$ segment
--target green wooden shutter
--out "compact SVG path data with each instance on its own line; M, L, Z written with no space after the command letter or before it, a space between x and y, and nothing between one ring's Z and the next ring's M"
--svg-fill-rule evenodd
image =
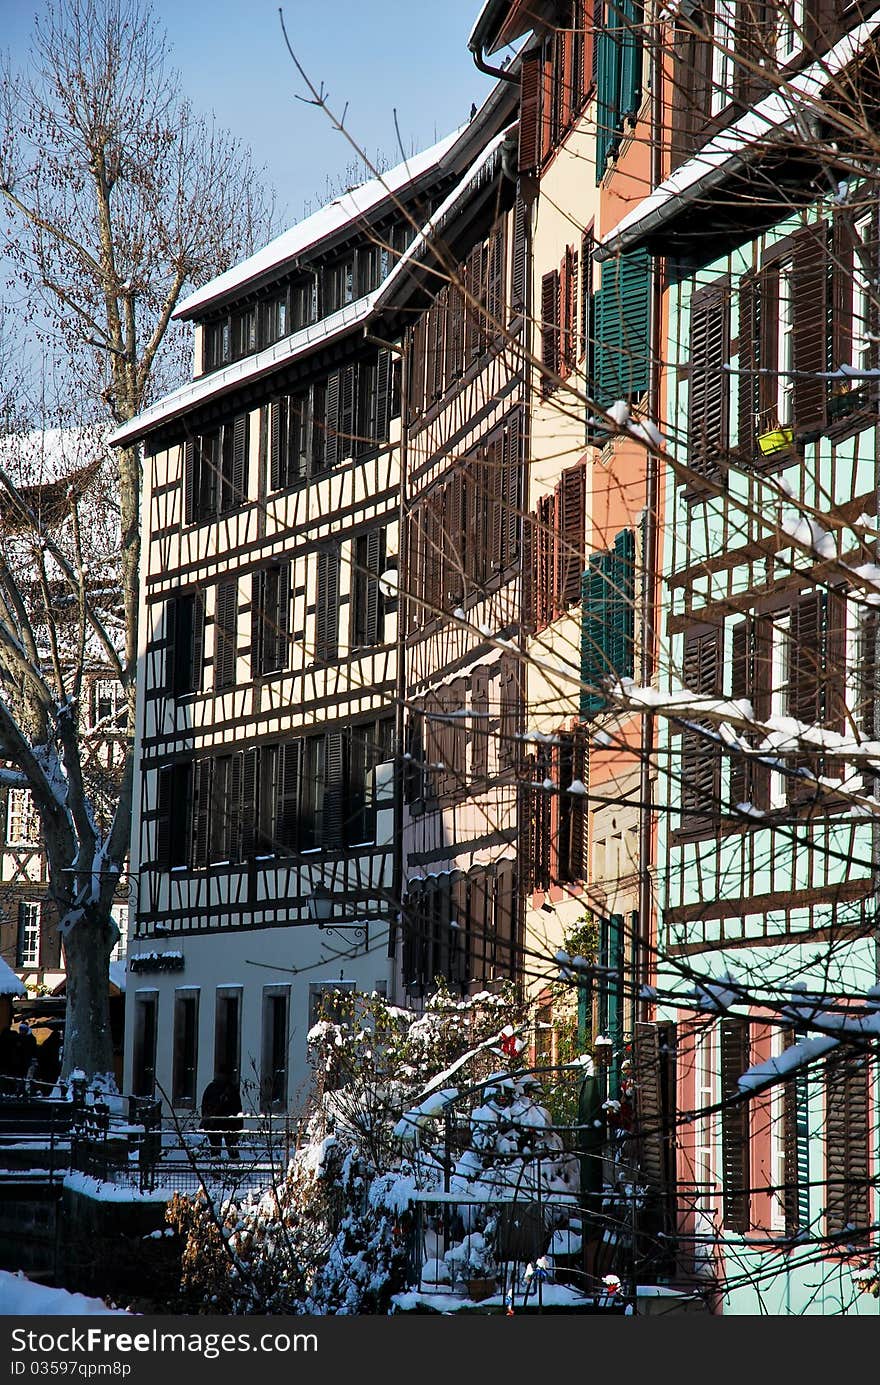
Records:
M596 183L600 183L605 172L608 155L612 153L618 141L618 115L617 111L620 74L620 49L616 34L603 27L596 35L594 43L596 92ZM597 6L600 11L605 6Z
M619 82L617 96L617 112L620 129L626 117L634 117L639 108L641 97L642 59L642 47L640 27L642 23L642 7L633 0L613 0L618 11L621 30L619 36Z
M605 706L605 698L599 690L608 671L604 640L607 624L606 606L608 589L607 570L609 554L597 554L590 557L588 567L582 579L581 681L592 686L581 688L580 712L582 717L592 717Z
M634 672L634 596L635 540L634 530L622 530L616 537L610 563L610 575L607 605L609 628L606 643L611 674L617 678L632 677Z
M601 287L595 297L595 329L594 396L598 405L606 409L618 399L629 399L645 391L648 383L650 262L646 251L640 250L619 259L606 262L603 266Z

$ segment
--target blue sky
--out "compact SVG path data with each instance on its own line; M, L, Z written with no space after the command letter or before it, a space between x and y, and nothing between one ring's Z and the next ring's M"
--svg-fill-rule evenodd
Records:
M473 100L479 104L491 88L491 79L476 71L466 41L482 0L290 0L283 6L286 26L302 63L340 111L348 101L347 125L371 158L381 153L391 165L401 159L392 110L396 107L406 155L429 144L467 119ZM295 98L300 85L283 43L275 0L156 0L155 9L167 29L186 92L200 110L213 110L219 122L251 145L258 163L265 163L289 223L326 201L328 177L334 192L355 156L342 135L333 132L324 114ZM33 16L42 7L33 0L1 0L0 47L10 49L15 64L25 55Z

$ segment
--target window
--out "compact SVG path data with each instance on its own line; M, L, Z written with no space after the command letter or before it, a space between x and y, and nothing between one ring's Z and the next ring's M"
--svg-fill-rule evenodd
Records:
M381 582L385 564L385 529L377 529L357 537L354 541L351 605L351 632L350 641L352 649L371 647L384 643L384 599Z
M575 0L563 9L558 26L545 40L543 45L524 54L521 72L521 114L519 144L519 166L521 174L534 172L564 138L579 114L587 94L592 63L593 24L586 0Z
M842 1047L840 1052L825 1061L825 1199L826 1228L828 1236L845 1236L846 1241L853 1240L858 1232L866 1233L870 1220L870 1161L871 1125L868 1100L868 1062L866 1056Z
M184 478L185 520L187 524L200 523L241 506L247 500L249 441L249 415L244 414L225 424L218 430L186 441L184 445Z
M284 396L272 401L269 406L269 445L270 487L272 491L288 488L310 473L313 449L312 426L312 392L308 391L299 394Z
M158 993L151 991L135 993L135 1012L133 1034L132 1090L134 1095L153 1097L155 1081L158 1003Z
M692 471L716 481L726 476L725 462L729 441L729 391L727 367L730 351L730 296L727 282L721 282L699 290L693 297L690 316L690 362L688 404L688 462Z
M96 679L92 686L92 726L114 719L124 710L125 702L123 690L121 685L116 679Z
M175 991L172 1078L173 1101L175 1106L195 1106L197 1091L199 990L195 989L182 989Z
M291 989L287 986L272 986L263 988L262 1060L261 1065L261 1109L265 1111L286 1109L288 1096L289 1002Z
M251 663L252 676L266 675L287 668L289 661L290 567L290 563L283 563L254 572L252 580L251 628L252 632Z
M717 1160L715 1145L715 1114L713 1109L717 1100L717 1029L713 1026L704 1026L693 1034L695 1081L694 1107L697 1114L694 1124L694 1179L696 1187L696 1209L704 1216L697 1221L697 1230L714 1229L714 1216L717 1210L716 1174Z
M809 1188L809 1074L802 1068L785 1081L771 1087L770 1132L771 1179L773 1184L770 1221L771 1229L793 1236L808 1230L810 1221ZM773 1056L779 1056L797 1040L793 1031L776 1029L773 1034L772 1046Z
M641 100L642 48L640 21L641 7L633 0L599 0L594 9L596 28L596 182L600 182L606 170L607 162L618 150L626 122L635 118Z
M215 592L214 641L214 691L222 691L236 684L236 672L238 608L238 588L235 580L218 583Z
M157 773L157 804L155 816L155 862L158 869L168 870L187 866L189 857L192 798L192 764L188 762L177 762L171 765L160 767Z
M238 810L241 792L241 768L242 758L239 754L216 757L213 762L210 806L209 851L208 861L214 863L231 862L238 859L238 839L239 817Z
M721 761L720 751L711 738L695 730L684 729L681 734L680 787L682 828L689 831L711 828L719 813ZM686 632L682 664L682 684L690 693L713 698L721 695L721 630L699 627ZM688 720L700 725L699 718L689 715Z
M7 805L7 823L6 840L10 846L39 846L42 836L41 821L30 789L19 787L12 787L8 790Z
M239 1083L241 1056L241 1012L242 992L240 987L221 987L216 991L214 1061L214 1071L216 1075L224 1074L231 1080Z
M738 0L715 0L711 113L716 114L725 109L733 99L736 68L736 33Z
M165 609L166 631L166 690L169 696L179 698L201 690L203 667L205 614L204 599L201 593L194 592L169 599Z
M623 530L616 537L612 550L591 556L582 580L581 677L583 685L580 706L581 717L593 716L605 706L602 688L605 680L634 676L635 535L632 530Z
M321 661L331 661L338 658L339 628L339 590L340 556L338 547L321 549L317 556L317 577L314 648L315 658Z
M728 1230L746 1233L751 1225L750 1192L750 1139L749 1104L741 1098L737 1080L750 1066L749 1022L744 1018L736 1016L720 1020L721 1098L724 1103L721 1113L724 1223Z
M787 0L778 7L775 47L776 59L780 65L786 64L803 51L805 36L805 0Z
M648 384L649 344L649 294L651 278L650 262L646 251L637 250L602 264L601 284L593 302L594 337L593 342L593 390L596 403L605 410L620 399L632 401L645 392Z
M582 463L565 470L553 493L539 499L532 528L532 551L535 627L540 630L558 616L564 614L580 599L585 556L586 492L586 468Z
M39 902L21 901L18 907L18 923L16 953L16 967L21 968L31 968L40 966L40 940L41 906Z

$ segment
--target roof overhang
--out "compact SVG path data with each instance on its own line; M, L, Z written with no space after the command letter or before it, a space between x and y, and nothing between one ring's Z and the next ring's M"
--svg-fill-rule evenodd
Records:
M752 227L779 220L779 202L768 198L762 209L760 196L755 200L754 170L759 164L782 175L793 186L818 162L811 122L822 114L821 102L834 78L857 59L880 25L879 12L840 39L829 52L792 78L717 135L659 185L604 236L593 255L600 262L643 245L653 253L673 253L692 250L694 238L708 246L713 230L721 230L728 221L732 230L738 217L747 238ZM722 219L716 227L706 216L708 204ZM747 187L757 205L745 208Z
M551 0L486 0L475 22L468 40L468 48L473 53L483 52L491 55L535 30L543 27L542 21L555 7Z

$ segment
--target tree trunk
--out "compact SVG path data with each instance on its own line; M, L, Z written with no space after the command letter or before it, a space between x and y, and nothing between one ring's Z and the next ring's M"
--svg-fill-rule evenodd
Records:
M86 909L65 939L64 948L67 977L67 1001L62 1076L67 1077L73 1069L80 1069L90 1077L106 1074L114 1078L113 1053L109 1011L109 957L117 934L111 919L94 909Z

